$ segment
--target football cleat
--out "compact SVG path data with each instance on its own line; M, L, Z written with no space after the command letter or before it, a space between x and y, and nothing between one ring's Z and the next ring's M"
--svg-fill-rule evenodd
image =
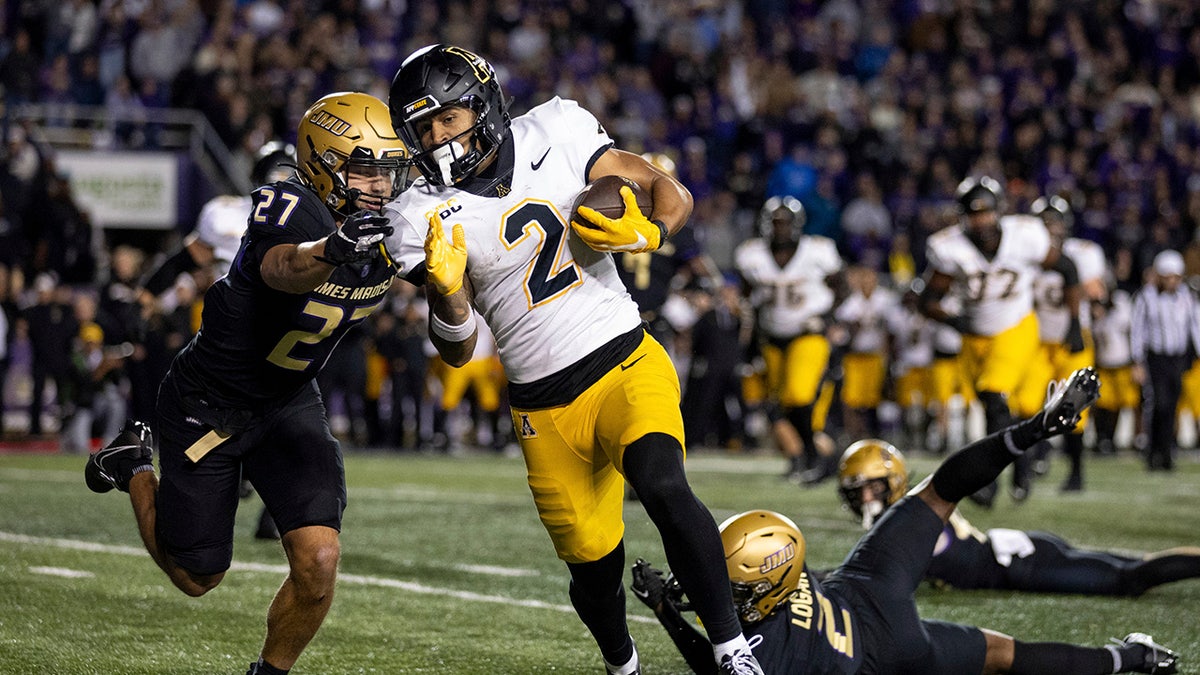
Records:
M108 445L89 456L85 468L85 480L87 485L93 492L104 493L113 489L128 492L130 479L137 473L148 470L153 470L151 433L149 427L144 423L128 419L121 432Z
M1098 399L1100 385L1097 373L1091 366L1074 371L1065 381L1051 382L1048 388L1047 401L1042 410L1043 418L1042 425L1046 434L1059 434L1072 430L1078 423L1083 412Z
M1112 640L1118 647L1126 648L1138 645L1144 647L1142 662L1128 663L1122 663L1123 672L1132 672L1168 675L1177 672L1178 654L1154 642L1152 637L1144 633L1137 632L1131 633L1121 640Z
M719 675L766 675L751 651L747 649L742 649L730 654L726 654L722 659L719 665Z

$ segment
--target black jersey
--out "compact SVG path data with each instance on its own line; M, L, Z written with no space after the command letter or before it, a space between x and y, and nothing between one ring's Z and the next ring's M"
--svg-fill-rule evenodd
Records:
M798 664L804 664L803 672L818 674L856 674L863 666L863 657L861 639L856 619L849 608L836 597L824 593L819 582L811 576L806 567L798 586L786 603L778 608L759 623L746 627L747 637L752 640L753 651L766 673L794 673Z
M701 249L690 227L684 227L677 232L660 248L652 252L636 253L619 253L614 255L619 276L641 312L658 312L669 297L671 281L680 268L701 254Z
M396 269L381 257L363 263L343 265L334 269L328 281L310 292L298 295L273 289L263 281L259 268L268 249L281 244L298 244L321 239L337 229L331 214L314 191L290 179L261 187L253 193L253 205L248 230L229 273L205 293L201 329L177 356L171 369L179 377L208 396L207 405L223 408L257 409L291 393L315 377L343 335L382 304Z

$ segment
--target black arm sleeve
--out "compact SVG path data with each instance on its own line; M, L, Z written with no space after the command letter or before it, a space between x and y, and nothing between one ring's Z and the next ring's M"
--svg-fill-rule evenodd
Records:
M180 274L192 272L198 268L187 248L183 247L165 260L149 276L142 286L156 297L174 285Z
M1051 268L1061 274L1064 279L1064 287L1068 288L1079 284L1079 277L1077 269L1075 265L1067 255L1060 254Z
M664 600L656 611L656 615L661 625L663 626L692 671L698 675L719 675L714 659L712 646L703 634L696 630L669 600Z

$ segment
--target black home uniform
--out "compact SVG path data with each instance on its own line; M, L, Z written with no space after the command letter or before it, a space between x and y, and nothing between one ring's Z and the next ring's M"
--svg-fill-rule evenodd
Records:
M843 563L819 583L806 567L798 592L759 623L745 627L756 657L766 673L793 673L801 666L806 674L898 673L959 675L982 672L986 653L985 639L979 628L919 618L914 597L942 529L942 520L918 497L906 497L889 509L855 547Z
M347 498L340 447L330 432L326 413L314 380L340 339L381 304L394 278L394 268L382 257L334 268L328 282L309 292L297 295L272 289L262 279L260 266L267 251L278 244L299 244L323 238L337 229L333 218L316 193L294 181L281 181L255 190L248 231L229 273L206 291L201 330L178 354L160 388L158 407L161 483L158 499L159 527L168 552L182 567L199 574L213 574L227 569L232 556L233 526L242 474L252 482L283 533L303 526L321 525L339 529ZM197 462L185 456L186 451L221 441Z

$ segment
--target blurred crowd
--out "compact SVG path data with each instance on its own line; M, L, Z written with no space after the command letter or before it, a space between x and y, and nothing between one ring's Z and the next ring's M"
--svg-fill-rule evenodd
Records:
M447 42L473 47L499 68L516 114L554 95L575 99L599 117L621 148L669 155L697 202L691 225L703 250L721 273L732 272L734 246L752 235L765 197L785 194L799 198L808 213L807 232L833 238L846 261L879 274L880 284L901 290L924 270L925 239L953 221L954 188L966 174L1002 176L1010 211L1024 211L1041 194L1065 196L1075 214L1076 234L1103 245L1118 288L1134 292L1155 255L1164 248L1190 249L1200 219L1200 7L1190 0L757 0L752 2L535 0L421 3L402 0L27 0L4 4L0 78L6 110L25 102L104 107L111 118L130 121L108 140L116 147L152 147L156 138L137 122L139 111L163 106L201 110L248 174L256 150L273 137L293 140L299 115L315 98L335 90L361 90L383 98L401 58L423 44ZM58 379L85 325L95 324L122 365L102 375L123 393L131 414L147 417L162 368L196 322L185 302L166 312L138 298L137 282L158 253L114 246L93 231L35 129L6 114L0 186L0 294L8 324L8 348L28 337L35 365L32 394L40 393L38 371ZM363 440L412 445L434 436L402 421L400 438L390 411L429 410L428 363L420 301L398 288L393 307L337 356L366 373L344 404ZM680 291L681 368L690 362L689 325L731 300L721 288ZM408 392L395 401L372 413L372 403L394 388ZM396 369L421 376L397 381Z

